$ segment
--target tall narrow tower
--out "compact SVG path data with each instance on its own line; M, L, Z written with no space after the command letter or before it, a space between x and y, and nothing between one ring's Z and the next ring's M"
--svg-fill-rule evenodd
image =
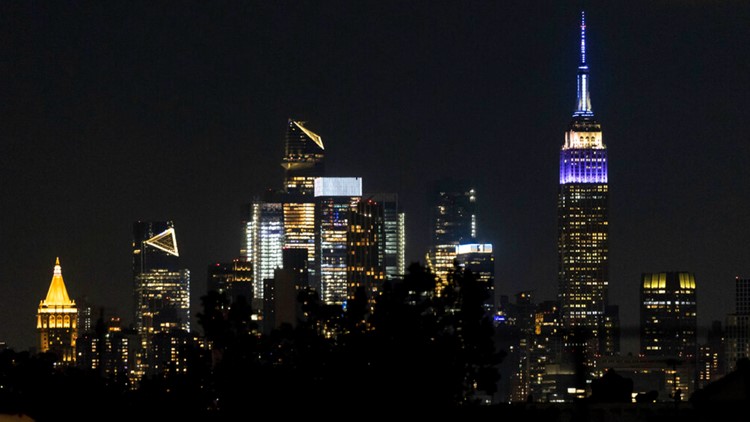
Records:
M142 347L149 353L154 335L179 330L190 331L190 312L189 308L190 298L190 274L188 270L180 268L179 255L173 221L138 221L133 224L132 260L133 266L135 302L135 321Z
M285 151L281 166L285 169L284 191L291 194L314 195L314 178L324 176L324 146L321 137L304 126L305 122L288 119L285 143Z
M608 200L607 149L603 142L601 126L594 116L591 105L589 89L589 69L586 58L585 16L581 13L580 63L577 74L577 105L560 153L560 172L558 202L559 297L561 305L561 315L563 327L570 332L580 333L585 338L588 345L601 336L601 326L608 299Z
M69 296L63 278L59 258L57 258L54 268L53 275L46 298L40 302L37 318L37 329L40 335L40 352L52 352L58 355L59 363L65 365L75 364L76 359L77 319L78 315L76 304Z

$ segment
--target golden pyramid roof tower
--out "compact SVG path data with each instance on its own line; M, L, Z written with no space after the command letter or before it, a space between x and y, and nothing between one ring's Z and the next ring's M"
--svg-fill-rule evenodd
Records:
M53 275L46 298L40 303L40 307L46 306L47 307L64 307L75 306L75 302L70 299L63 278L59 258L58 256L55 265Z

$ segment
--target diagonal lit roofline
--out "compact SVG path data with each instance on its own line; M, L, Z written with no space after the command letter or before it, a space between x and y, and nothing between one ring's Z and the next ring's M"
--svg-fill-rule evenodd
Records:
M294 124L299 128L322 149L324 150L325 149L322 141L322 137L318 135L306 128L302 125L302 122L297 121L293 121Z
M174 228L169 228L161 233L149 239L144 241L144 243L175 256L179 256L179 253L176 240L175 232ZM164 246L156 242L170 235L172 242L172 247L170 248Z

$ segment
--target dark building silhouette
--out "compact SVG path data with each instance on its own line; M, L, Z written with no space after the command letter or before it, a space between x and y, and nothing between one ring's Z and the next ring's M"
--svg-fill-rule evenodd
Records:
M278 328L283 324L288 324L293 327L304 318L301 304L298 299L301 290L310 288L307 265L308 264L307 249L301 248L286 248L282 250L283 268L277 268L274 273L274 278L264 280L264 294L262 318L262 329L265 334L269 334L274 329Z
M735 303L735 312L727 315L726 320L726 356L727 370L730 371L737 369L737 362L741 359L746 358L750 358L750 279L745 279L737 277L735 281L736 290Z
M252 264L242 259L238 258L228 263L215 263L208 266L207 275L207 289L226 294L232 304L235 302L239 296L244 296L248 303L252 302L253 294L253 275Z
M476 190L471 187L460 187L465 183L445 181L441 183L436 195L436 204L433 210L433 217L432 244L430 256L432 270L441 280L445 281L449 272L454 268L454 261L456 257L456 248L459 244L476 242L477 234L477 201Z
M699 347L698 365L699 375L697 389L703 388L710 383L715 381L725 375L726 371L725 340L725 334L720 321L713 321L710 329L707 335L706 342Z
M383 209L383 215L384 235L378 244L384 261L385 269L385 275L387 279L395 279L404 277L406 266L406 260L405 253L406 245L405 226L406 222L405 213L400 208L397 194L389 193L380 193L376 194L365 195L369 198L382 205Z
M477 278L486 289L488 296L485 301L484 306L487 316L491 318L496 314L495 294L495 264L492 244L486 243L471 243L469 244L460 244L456 246L456 261L460 267L469 270L477 276Z

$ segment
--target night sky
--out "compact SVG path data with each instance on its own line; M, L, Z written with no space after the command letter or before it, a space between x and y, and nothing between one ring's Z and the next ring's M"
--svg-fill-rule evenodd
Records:
M131 231L133 221L174 219L183 265L192 271L193 315L205 290L207 264L237 257L241 245L240 207L268 187L281 188L283 138L288 116L307 121L307 126L324 138L328 176L362 176L366 192L398 192L407 216L408 260L422 260L429 241L429 192L435 181L449 177L473 180L478 191L480 240L495 243L497 290L506 294L533 288L539 299L552 299L557 292L556 211L559 151L574 108L580 1L440 1L90 2L2 2L0 11L0 340L20 350L36 344L35 313L51 279L55 256L60 256L67 290L132 321ZM638 282L642 272L689 271L697 274L699 323L704 327L734 310L734 276L750 277L750 49L750 1L599 1L586 4L588 56L592 79L591 100L609 149L610 219L610 303L620 304L623 326L638 327ZM637 348L637 339L625 339L625 351Z

